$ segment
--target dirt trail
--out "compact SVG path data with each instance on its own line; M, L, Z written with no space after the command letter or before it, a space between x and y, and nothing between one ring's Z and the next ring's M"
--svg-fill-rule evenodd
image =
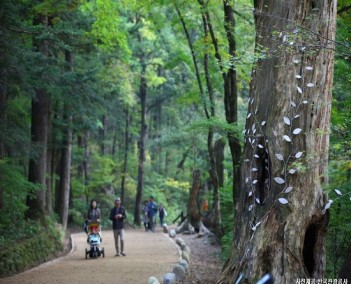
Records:
M82 283L87 284L92 283L97 284L102 283L140 284L147 283L149 276L156 276L162 284L164 273L171 272L173 267L179 260L179 252L176 244L166 235L161 232L150 233L139 230L131 230L126 230L125 239L125 247L126 257L121 256L115 257L115 251L112 231L102 231L102 238L103 241L101 245L105 250L105 258L100 257L97 259L85 259L86 237L85 233L72 234L74 249L72 253L68 255L28 271L12 277L0 279L0 284L18 284L27 283L44 284L53 283L76 284Z

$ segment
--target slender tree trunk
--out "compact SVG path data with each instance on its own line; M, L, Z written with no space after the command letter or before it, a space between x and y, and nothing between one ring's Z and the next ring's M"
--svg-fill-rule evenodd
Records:
M105 144L106 134L107 123L107 119L106 115L103 115L102 118L102 122L101 120L102 125L99 132L100 134L100 150L102 155L105 155L106 153L106 148Z
M145 149L145 145L147 132L146 117L146 104L147 90L146 71L146 67L145 56L143 53L140 60L142 70L141 73L140 89L139 92L141 107L141 126L140 130L139 151L138 174L137 191L135 205L134 220L134 224L141 225L141 207L143 190L144 176Z
M125 188L125 183L128 167L128 155L129 151L130 135L130 116L128 108L126 108L125 111L125 138L124 153L124 157L122 173L121 186L121 199L122 203L124 202Z
M328 200L321 186L327 182L326 170L327 170L333 65L336 12L336 1L291 1L287 2L255 0L255 17L257 33L256 47L267 52L264 58L258 61L252 75L249 108L245 130L246 140L240 187L237 200L235 234L231 253L223 268L222 275L217 283L232 283L241 272L251 283L267 272L271 273L275 283L296 283L297 279L316 278L323 278L325 271L325 237L329 214L323 210Z
M46 197L45 195L46 200L45 204L46 208L46 212L50 215L52 213L53 207L52 201L53 181L54 177L53 172L54 168L53 167L54 156L53 155L53 139L51 123L51 115L49 111L48 128L48 138L47 155L46 162L47 166L46 171Z
M201 175L199 170L195 170L193 173L193 184L190 191L189 195L188 204L188 212L187 216L190 223L194 228L197 233L200 229L201 225L201 215L199 210L198 201L198 197L201 187Z
M47 149L48 125L50 102L49 96L46 90L42 89L37 89L35 98L32 99L31 122L31 136L32 148L35 149L35 156L30 157L29 164L28 181L29 181L40 186L40 189L36 191L34 195L30 193L27 197L27 207L28 205L27 217L33 219L43 218L45 214L45 193ZM47 40L40 43L35 42L35 48L39 51L46 57L48 56L49 49ZM39 16L34 20L34 24L44 24L45 27L48 27L48 16ZM42 80L45 80L45 74L43 74Z
M5 132L6 123L5 119L6 97L6 71L1 68L0 79L0 161L4 159L5 155L5 136L6 130ZM3 208L4 204L3 194L4 190L2 180L3 182L3 178L1 170L0 171L0 210Z
M66 126L63 132L63 137L61 154L60 169L60 177L59 186L57 189L59 193L58 198L58 212L60 220L64 230L66 229L68 220L69 199L70 193L70 177L72 140L72 117L70 113L70 106L67 104L65 104L64 109L64 114L63 118L65 122ZM67 71L72 73L73 67L73 56L71 52L67 51L65 53L65 58L67 66Z

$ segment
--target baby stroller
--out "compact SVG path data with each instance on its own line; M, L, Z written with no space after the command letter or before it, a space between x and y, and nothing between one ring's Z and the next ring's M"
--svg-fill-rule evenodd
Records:
M104 252L104 248L100 249L101 237L100 233L101 229L100 227L100 223L95 221L94 221L87 223L87 232L88 236L87 241L89 245L90 243L90 247L89 251L86 247L85 252L85 256L87 260L88 256L91 258L96 258L101 256L102 254L103 258L105 256Z

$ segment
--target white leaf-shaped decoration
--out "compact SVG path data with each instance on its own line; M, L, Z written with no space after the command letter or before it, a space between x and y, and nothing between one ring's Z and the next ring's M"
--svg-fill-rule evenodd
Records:
M308 102L309 101L305 100L304 99L303 104L308 104Z
M255 124L254 122L251 128L252 128L253 131L255 128Z
M251 113L250 112L247 116L247 119L251 117Z
M260 204L260 200L257 198L255 199L258 204Z
M264 148L263 145L259 144L258 143L258 147L262 149Z
M297 159L301 157L303 153L302 152L298 152L297 154L296 152L295 158L297 158Z
M287 204L288 202L288 200L284 198L279 198L278 201L282 204Z
M326 210L330 208L333 202L333 200L329 200L327 204L325 205L324 209Z
M256 168L252 168L253 173L254 172L258 171L258 169Z
M247 177L245 181L246 181L247 184L249 182L249 178Z
M253 132L254 135L256 133L256 129L254 129Z
M297 135L298 134L303 130L300 128L296 128L293 132L293 134Z
M257 180L253 180L253 182L251 183L255 184L259 181Z
M295 102L291 101L291 105L292 107L296 107L297 106Z
M290 169L288 173L291 174L297 173L296 172L296 170L294 169Z
M300 75L295 75L295 78L300 79L303 77Z
M252 143L253 145L256 141L256 139L252 139L251 145Z
M287 142L291 142L291 140L289 136L285 135L284 134L283 139L287 141Z
M248 209L250 212L252 210L253 206L254 205L250 205Z
M292 191L293 187L290 186L288 187L283 191L286 193L288 193Z
M280 154L276 154L277 159L281 161L285 160L284 159L282 155Z
M244 162L250 162L250 160L249 159L245 159Z
M314 84L312 83L308 83L306 86L310 88L314 87Z
M280 184L284 184L285 182L285 180L280 177L275 177L274 179L276 183Z
M254 102L254 98L252 98L251 103L252 105Z
M340 190L336 189L334 189L337 194L341 196L342 194Z
M313 67L309 66L308 65L305 69L310 71L313 70Z
M298 114L293 117L296 118L297 118L301 115Z
M297 89L300 94L302 94L302 89L301 88L297 86Z
M284 123L288 125L291 125L290 119L288 117L284 117Z
M266 121L262 121L261 126L264 126L266 123Z
M252 226L252 230L255 231L257 228L261 223L262 222L258 222L256 225Z
M292 61L294 62L292 63L298 64L300 61L296 59Z
M248 140L251 145L252 141L250 137L249 136Z
M252 196L253 192L251 191L250 191L248 196L250 196L248 197Z
M255 158L259 158L259 155L255 154L254 156Z

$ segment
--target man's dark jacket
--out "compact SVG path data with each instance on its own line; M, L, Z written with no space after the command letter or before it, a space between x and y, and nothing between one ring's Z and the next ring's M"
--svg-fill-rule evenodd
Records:
M119 230L124 228L124 220L126 217L125 209L122 207L116 208L118 207L113 207L111 210L110 215L110 219L113 223L113 230ZM114 216L119 214L122 214L122 219L115 219Z

